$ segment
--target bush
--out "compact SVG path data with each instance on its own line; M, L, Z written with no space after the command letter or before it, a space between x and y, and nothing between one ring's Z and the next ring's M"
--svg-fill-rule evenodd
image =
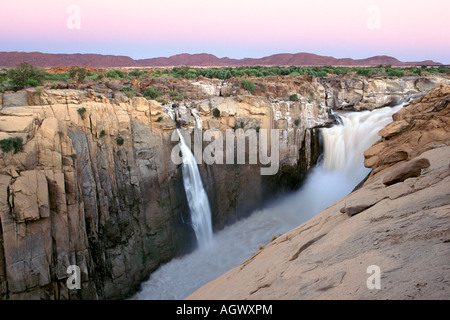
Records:
M244 79L245 80L241 80L243 81L241 82L244 89L252 93L256 90L256 85L251 81Z
M124 139L122 137L118 137L120 138L116 138L118 139L116 140L118 145L121 146L124 144Z
M140 77L148 74L148 72L144 70L141 70L138 69L131 71L128 75L135 78L139 78Z
M81 118L84 120L84 114L86 113L86 109L83 107L78 109L77 110L77 111Z
M289 96L289 100L292 101L296 102L296 101L300 100L298 99L298 95L297 94L293 94Z
M161 116L159 116L156 121L157 122L161 122L163 119L163 117Z
M219 118L221 113L219 109L218 108L214 108L213 111L213 116L217 118Z
M402 77L404 76L404 72L401 70L393 69L389 69L391 70L387 71L387 75L393 77Z
M3 152L8 152L14 149L14 154L18 152L24 151L23 150L23 139L20 137L16 137L12 138L4 139L0 140L0 148L1 148Z
M124 87L120 89L120 91L125 93L125 94L128 98L132 98L136 96L136 92L132 89L134 88L128 87Z
M183 94L177 91L173 90L172 91L168 91L170 92L168 93L171 98L176 101L180 101L184 99L184 98Z
M7 71L7 76L13 86L17 88L23 88L27 86L36 86L41 85L43 81L46 74L45 70L37 68L27 63L21 63L15 68L11 69Z
M114 79L119 78L126 78L126 76L124 72L120 70L109 70L111 71L106 72L105 77Z
M106 131L105 130L101 130L100 135L100 137L102 137L106 135Z
M69 71L69 77L73 80L79 83L83 83L85 81L86 77L88 74L87 70L84 68L74 68Z
M157 88L151 87L148 87L144 93L144 96L149 97L149 98L154 100L155 99L159 96L159 92Z
M358 68L356 74L359 75L368 77L369 76L373 75L376 72L373 69L369 68Z

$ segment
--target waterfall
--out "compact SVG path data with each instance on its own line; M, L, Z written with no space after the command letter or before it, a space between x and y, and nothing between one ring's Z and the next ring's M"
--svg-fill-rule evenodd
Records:
M340 124L332 127L322 129L322 134L324 149L324 153L323 162L320 167L327 173L331 175L338 173L342 179L341 183L346 191L344 195L350 192L371 170L364 167L364 160L363 153L375 142L379 139L378 132L392 121L392 115L405 105L403 104L394 107L387 107L371 111L342 113L340 116Z
M176 258L165 264L152 274L149 280L143 284L140 292L133 299L183 299L201 286L223 274L249 257L257 250L258 245L268 243L274 234L281 234L288 231L306 221L333 203L353 190L356 185L365 178L370 170L364 167L363 163L364 159L363 152L379 139L378 132L392 121L392 114L400 109L403 105L394 107L354 113L340 113L341 124L321 130L324 144L324 157L309 174L303 186L298 190L273 203L267 204L265 208L254 212L248 217L226 227L214 235L214 240L211 245L201 247L186 255Z
M213 236L211 214L208 198L204 188L195 158L190 148L186 143L179 129L177 131L180 140L179 142L182 158L182 166L183 182L189 207L190 211L191 221L197 240L199 246L201 247L210 244L213 240ZM171 107L165 106L164 107L171 118L175 121L175 112ZM195 126L197 129L197 125L201 129L202 124L201 119L195 112L194 115L196 119Z
M180 148L182 156L182 169L184 186L190 210L192 226L194 230L199 246L203 246L211 243L213 238L211 216L211 212L207 195L203 185L196 161L191 149L187 146L183 137L179 129L177 129L180 140Z

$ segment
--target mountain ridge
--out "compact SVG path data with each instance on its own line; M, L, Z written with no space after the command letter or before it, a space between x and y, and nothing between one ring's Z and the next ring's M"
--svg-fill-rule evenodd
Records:
M204 67L227 67L250 66L323 66L327 65L336 66L372 66L381 65L404 66L433 65L442 65L441 63L429 60L410 62L403 62L393 57L385 55L379 55L362 59L344 58L335 58L331 56L323 56L315 54L302 52L300 53L280 53L267 56L260 58L247 58L237 59L226 57L220 58L212 54L205 53L193 54L183 53L167 57L160 57L144 59L136 59L126 56L95 54L83 54L79 53L69 54L59 54L36 52L0 52L0 68L11 68L22 62L26 62L35 66L48 68L52 67L69 66L96 67L110 68L119 67L174 67L181 66Z

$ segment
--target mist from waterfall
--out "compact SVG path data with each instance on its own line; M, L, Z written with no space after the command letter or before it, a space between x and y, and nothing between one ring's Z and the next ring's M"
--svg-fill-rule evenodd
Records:
M312 169L302 187L298 190L274 202L267 204L265 208L254 212L248 217L228 226L216 233L210 245L201 247L186 255L174 259L163 265L151 275L150 279L142 284L140 292L135 295L132 299L183 299L200 287L238 265L258 250L258 246L269 243L274 234L279 235L288 231L306 221L339 199L352 191L354 187L366 177L370 170L364 167L363 163L364 159L363 152L379 139L378 132L392 121L392 114L399 110L403 105L395 107L378 109L371 112L367 111L354 113L340 113L342 124L321 130L324 146L324 153L320 162Z

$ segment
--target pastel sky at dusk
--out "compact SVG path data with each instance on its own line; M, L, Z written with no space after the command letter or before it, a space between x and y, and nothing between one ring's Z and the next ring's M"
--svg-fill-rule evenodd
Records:
M444 0L307 0L126 0L0 0L1 13L0 24L0 51L37 51L49 53L92 53L124 55L137 59L172 55L182 53L210 53L220 57L242 58L247 57L257 58L277 53L307 52L340 58L364 58L376 55L391 55L403 61L419 61L429 59L450 65L450 0ZM67 21L78 21L80 29L69 29ZM68 10L71 5L79 9L79 16Z

